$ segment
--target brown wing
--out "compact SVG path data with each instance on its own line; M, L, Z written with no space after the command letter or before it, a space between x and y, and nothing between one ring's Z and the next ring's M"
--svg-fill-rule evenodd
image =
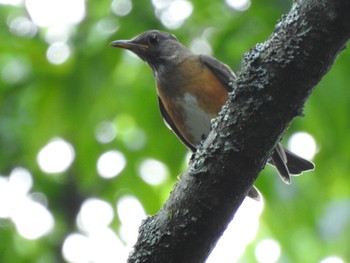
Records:
M232 91L232 87L231 83L236 79L236 77L233 71L225 64L221 62L213 57L206 55L199 55L201 62L209 68L219 80L227 89L230 93Z
M161 114L166 125L169 129L171 129L182 142L183 143L193 152L197 151L196 150L196 148L185 139L178 130L174 123L173 122L170 116L166 110L160 97L158 95L158 102Z

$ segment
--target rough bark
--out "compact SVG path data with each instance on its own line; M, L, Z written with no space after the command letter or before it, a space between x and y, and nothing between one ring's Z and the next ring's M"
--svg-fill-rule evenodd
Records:
M258 44L244 56L242 68L235 86L235 90L230 96L214 124L212 131L193 158L188 168L182 176L182 180L176 184L168 200L157 214L146 219L141 225L138 240L127 262L176 262L195 263L204 262L239 207L249 189L258 176L279 140L293 118L301 114L304 103L315 86L331 67L336 57L343 49L350 36L350 0L305 0L295 1L289 13L281 18L267 42Z

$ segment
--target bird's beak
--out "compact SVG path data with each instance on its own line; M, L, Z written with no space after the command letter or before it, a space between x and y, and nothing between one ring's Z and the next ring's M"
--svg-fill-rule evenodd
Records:
M110 43L111 46L125 49L132 50L143 48L148 48L148 46L146 45L136 43L131 40L117 40Z

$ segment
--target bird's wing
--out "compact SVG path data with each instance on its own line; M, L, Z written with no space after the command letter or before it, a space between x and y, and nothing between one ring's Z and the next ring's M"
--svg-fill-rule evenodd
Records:
M230 93L232 90L232 84L231 84L236 78L236 77L233 71L225 64L221 62L213 57L206 55L199 55L199 57L202 63L208 67L219 80L225 87Z
M171 118L166 110L160 97L158 95L158 102L161 114L166 125L169 129L171 129L182 142L183 143L193 152L197 151L196 150L196 148L184 138L178 130Z

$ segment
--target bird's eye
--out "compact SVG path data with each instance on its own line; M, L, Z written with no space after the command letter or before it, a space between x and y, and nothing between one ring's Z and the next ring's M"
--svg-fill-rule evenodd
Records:
M159 42L159 40L157 36L155 35L151 35L149 38L149 43L152 45L157 45Z

